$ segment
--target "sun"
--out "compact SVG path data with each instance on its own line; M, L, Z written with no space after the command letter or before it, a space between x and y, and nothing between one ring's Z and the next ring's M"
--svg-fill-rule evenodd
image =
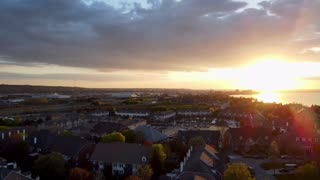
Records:
M295 74L285 71L290 66L289 62L279 60L275 60L269 59L271 60L266 60L260 61L255 64L249 66L245 68L242 75L240 75L239 80L242 87L248 89L252 89L260 91L269 92L279 90L285 90L294 89L298 86L297 82L297 78Z

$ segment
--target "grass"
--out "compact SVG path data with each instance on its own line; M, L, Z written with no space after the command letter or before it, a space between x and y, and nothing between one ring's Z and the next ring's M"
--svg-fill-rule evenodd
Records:
M276 169L285 168L285 163L277 162L266 162L264 163L263 163L260 165L262 169L267 170Z

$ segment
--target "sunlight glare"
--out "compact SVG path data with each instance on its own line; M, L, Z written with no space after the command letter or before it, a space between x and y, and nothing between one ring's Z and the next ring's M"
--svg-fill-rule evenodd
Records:
M271 91L264 91L266 92L262 92L257 96L257 100L260 101L268 103L279 103L280 99L279 96L280 95L276 93Z

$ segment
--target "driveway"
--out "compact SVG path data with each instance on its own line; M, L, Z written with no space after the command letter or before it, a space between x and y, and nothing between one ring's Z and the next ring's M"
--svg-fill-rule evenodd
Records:
M266 161L269 161L266 159L267 160L259 159L255 159L245 158L241 156L233 155L235 156L229 156L230 158L230 162L233 163L243 162L252 167L253 169L254 167L255 175L256 179L259 180L276 180L276 179L273 175L273 171L267 171L263 170L260 166L260 164Z

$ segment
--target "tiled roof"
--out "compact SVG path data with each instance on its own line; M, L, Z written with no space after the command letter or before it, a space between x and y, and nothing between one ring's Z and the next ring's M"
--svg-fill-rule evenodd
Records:
M168 138L167 136L163 134L159 131L149 126L145 125L143 126L138 127L134 130L137 131L139 131L143 133L144 135L145 140L151 142L158 142Z
M17 173L13 171L12 171L2 180L32 180L32 179L21 174Z
M148 162L149 161L150 153L150 147L143 146L139 144L127 143L109 143L103 144L101 143L96 145L95 149L90 159L92 161L96 161L108 163L119 162L117 163L136 164L144 164Z

